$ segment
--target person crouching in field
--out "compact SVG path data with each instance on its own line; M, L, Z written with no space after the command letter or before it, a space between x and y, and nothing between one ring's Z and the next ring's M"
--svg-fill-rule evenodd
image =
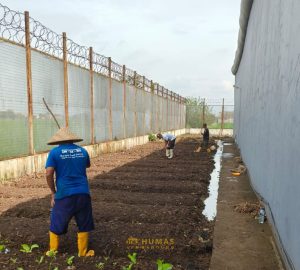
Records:
M51 206L52 208L50 220L50 229L49 233L50 241L49 250L46 254L51 254L50 251L57 251L59 246L59 236L67 232L69 222L74 216L79 231L77 235L78 256L94 256L94 250L88 250L88 240L89 232L94 229L91 200L88 181L86 173L86 168L90 167L90 159L87 150L73 143L83 141L70 132L68 128L62 128L49 140L48 145L59 145L50 151L46 164L46 177L48 185L51 191ZM55 172L56 181L54 181L54 174Z
M203 125L203 130L204 128L203 132L201 132L202 137L203 135L203 141L201 145L201 147L208 147L209 141L209 128L208 130L207 125L205 122Z
M158 133L157 136L158 139L163 139L165 143L166 155L169 159L172 159L174 155L174 150L176 139L176 137L174 135L170 134L164 134Z

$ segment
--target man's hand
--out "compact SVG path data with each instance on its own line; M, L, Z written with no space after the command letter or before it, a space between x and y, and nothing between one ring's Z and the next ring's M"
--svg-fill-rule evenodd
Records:
M168 141L165 141L164 149L167 149L168 143Z
M51 194L51 201L50 202L51 208L53 208L55 203L55 198L54 200L55 194Z
M50 203L51 207L53 207L55 203L54 199L56 191L55 188L54 177L54 173L55 171L53 167L49 167L47 168L46 169L46 177L47 183L51 191L51 199Z

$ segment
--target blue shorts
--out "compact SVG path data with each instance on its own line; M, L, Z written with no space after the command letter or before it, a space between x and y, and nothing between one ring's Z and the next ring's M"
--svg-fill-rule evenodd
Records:
M79 232L88 232L94 229L94 225L92 211L91 199L89 194L78 194L70 196L64 198L55 200L55 203L50 216L50 231L58 235L67 233L69 221L74 217L78 227Z

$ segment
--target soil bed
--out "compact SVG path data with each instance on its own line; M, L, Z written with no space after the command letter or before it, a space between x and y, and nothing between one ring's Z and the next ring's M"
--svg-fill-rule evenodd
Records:
M175 156L173 160L167 160L162 149L163 143L153 142L122 152L103 155L92 160L92 166L89 170L89 174L95 224L96 229L91 234L90 247L95 250L96 256L91 258L77 258L76 224L72 220L70 224L68 234L62 237L59 252L53 263L52 270L56 265L59 270L67 268L66 258L75 254L74 264L77 269L96 269L95 263L104 262L104 268L97 269L119 269L129 264L127 253L138 252L137 264L133 269L149 270L157 269L155 261L160 258L173 264L173 269L208 269L212 250L212 238L213 222L208 222L202 214L211 172L214 168L213 153L209 154L205 152L193 153L199 143L195 136L183 136L176 145ZM0 244L5 244L11 251L7 254L0 254L0 269L16 269L20 267L26 269L49 269L49 257L39 265L35 260L47 251L48 241L49 215L49 192L44 177L41 173L35 177L25 177L15 182L11 182L0 186ZM33 253L27 254L19 252L22 243L34 243L39 245L39 249L35 249ZM18 258L16 262L10 259Z

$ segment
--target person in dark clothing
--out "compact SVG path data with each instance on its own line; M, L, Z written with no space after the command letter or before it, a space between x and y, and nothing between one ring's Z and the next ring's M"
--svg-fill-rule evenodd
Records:
M203 129L204 129L202 133L201 131L201 133L203 137L203 141L201 146L203 147L207 147L209 142L209 128L208 130L207 125L205 122L203 125Z

